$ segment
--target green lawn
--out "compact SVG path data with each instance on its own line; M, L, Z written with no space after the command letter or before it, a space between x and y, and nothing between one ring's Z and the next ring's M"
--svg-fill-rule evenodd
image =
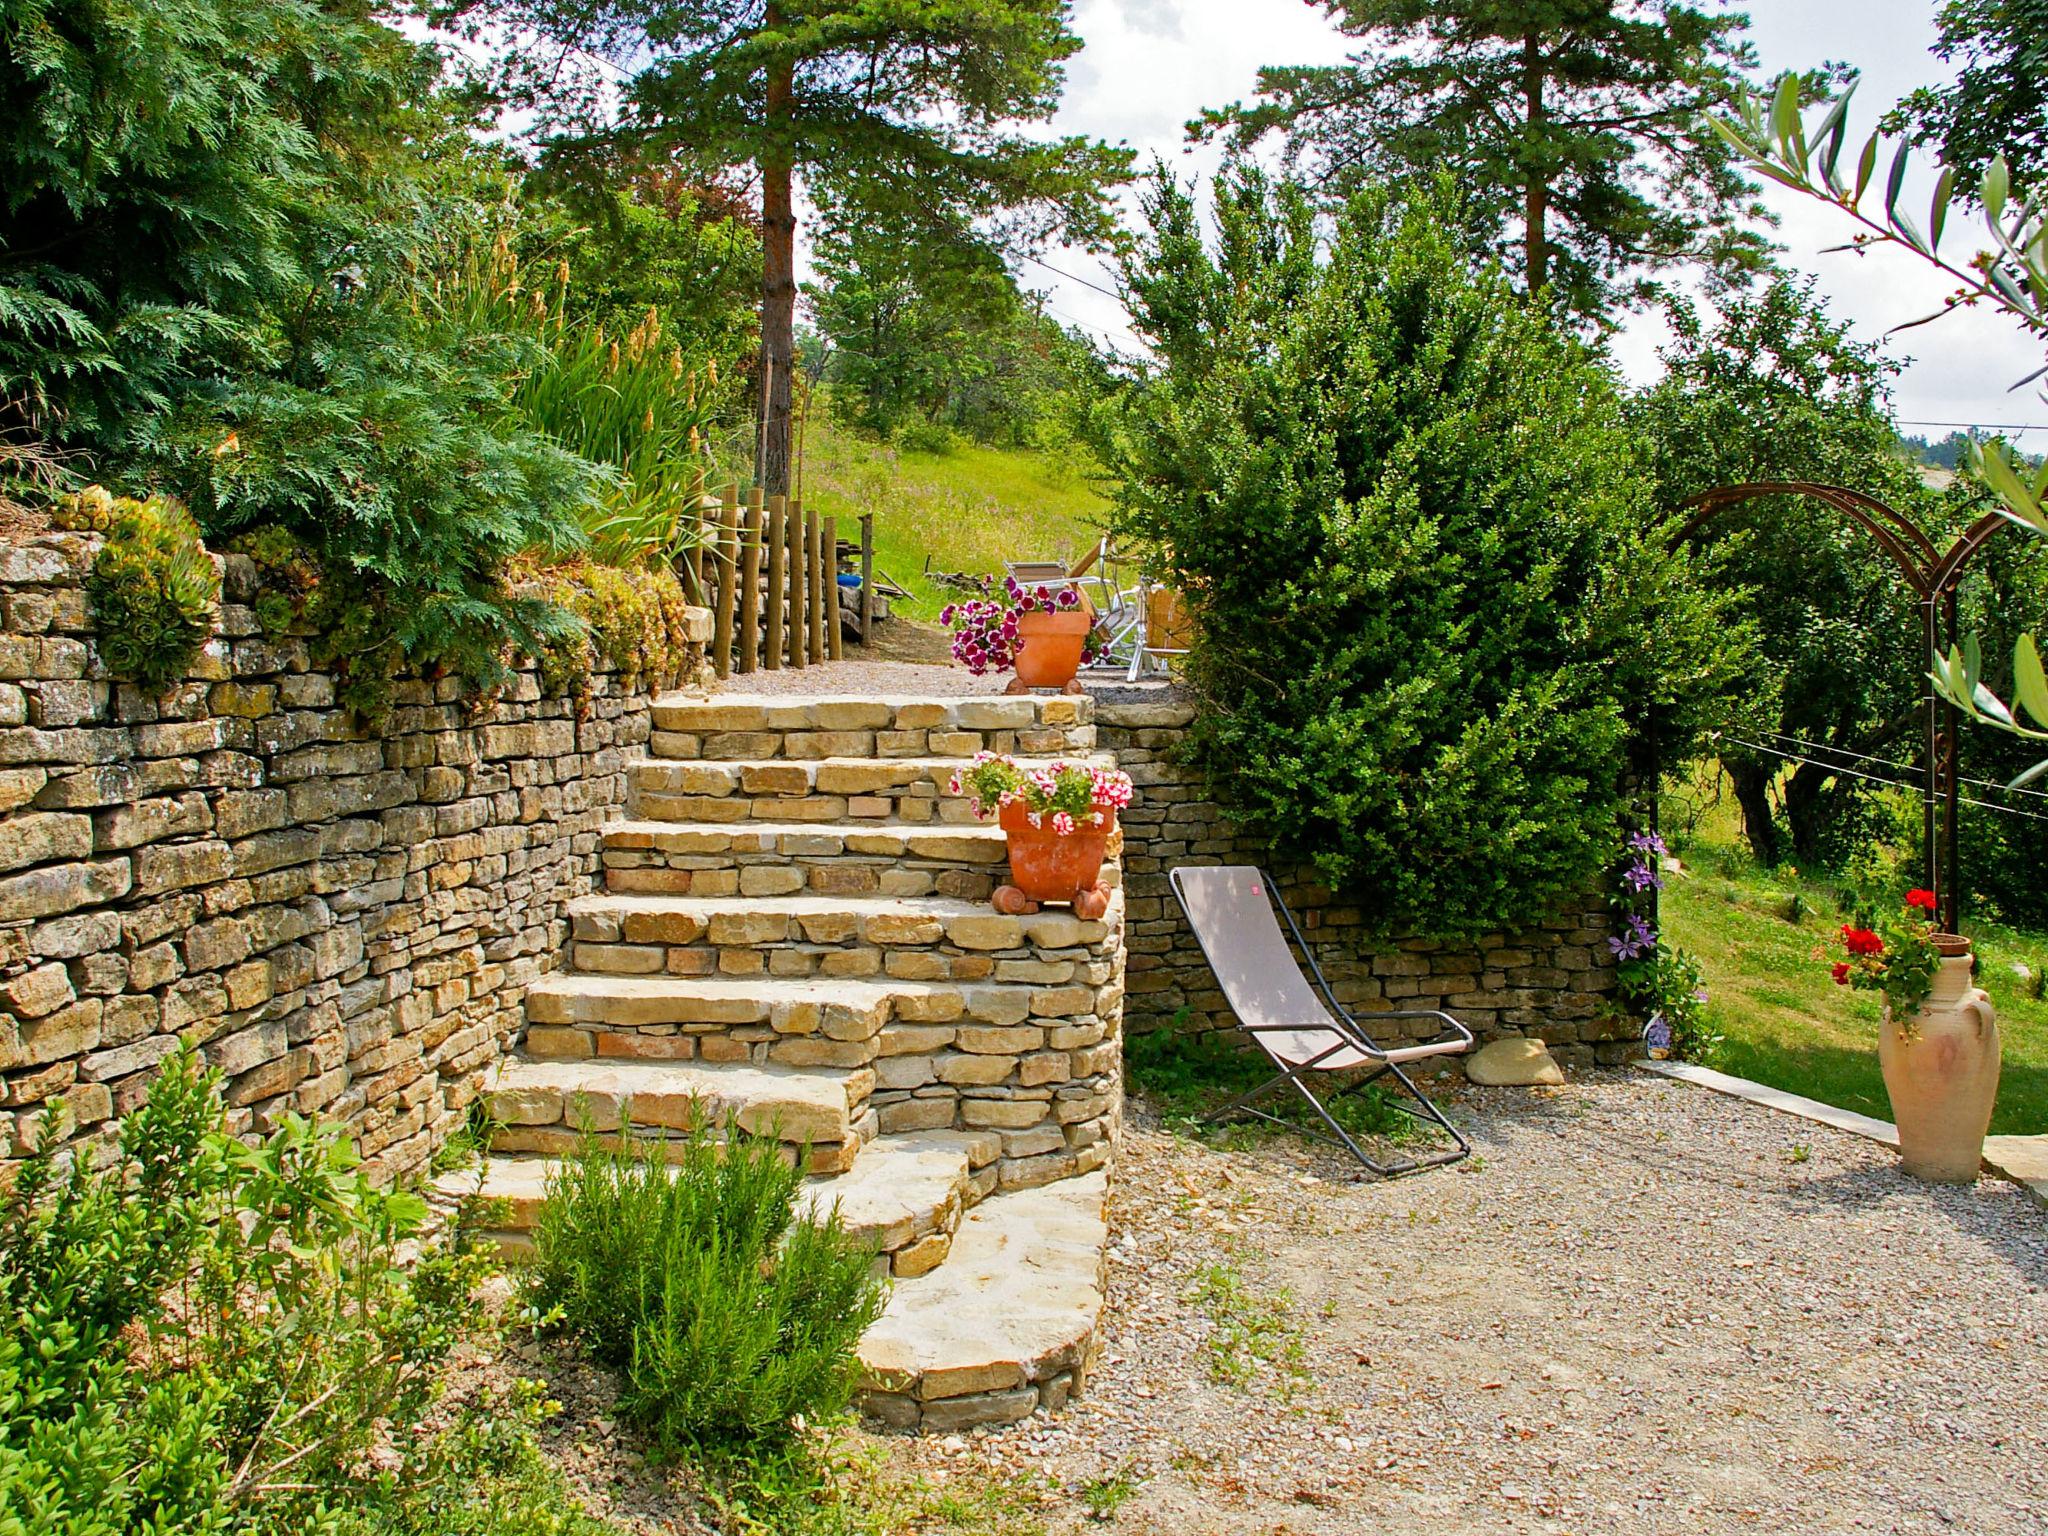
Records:
M1714 1065L1722 1070L1886 1120L1891 1116L1876 1056L1879 998L1835 985L1829 974L1842 917L1833 881L1759 870L1735 841L1730 817L1710 818L1692 840L1673 843L1688 872L1668 877L1662 907L1668 937L1699 957L1709 982L1708 1016L1727 1042ZM2048 936L1965 920L1979 957L1979 980L1997 1007L2003 1044L2003 1068L1993 1133L2048 1134L2048 1004L2014 968L2019 963L2036 977L2048 970Z
M1093 480L1094 466L1084 456L967 446L945 454L905 451L831 425L821 406L807 423L802 486L807 504L841 520L841 537L857 537L854 521L861 512L874 512L877 566L915 596L895 609L913 618L933 619L952 595L926 580L926 570L999 574L1006 559L1075 559L1098 538L1108 505Z

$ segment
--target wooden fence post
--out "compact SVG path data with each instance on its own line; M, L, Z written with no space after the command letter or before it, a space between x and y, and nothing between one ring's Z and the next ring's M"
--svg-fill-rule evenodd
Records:
M737 591L737 547L739 514L737 485L726 488L719 511L717 544L714 554L717 589L717 605L714 612L713 663L716 675L722 679L730 675L732 667L732 649Z
M802 668L808 665L806 606L808 583L806 572L807 547L803 532L804 514L800 500L792 500L789 504L786 525L790 554L788 573L789 585L788 617L791 666Z
M826 659L823 628L824 591L822 583L824 568L820 540L821 529L818 514L807 508L805 515L805 535L808 552L808 576L807 609L809 652L811 661L822 662Z
M742 525L739 570L738 671L744 674L752 673L759 665L760 645L760 581L763 492L757 487L750 491Z
M831 660L843 660L843 635L841 611L841 591L838 578L837 518L827 516L822 523L822 542L825 553L825 633L827 654Z
M786 563L787 556L785 527L786 497L776 495L768 499L765 532L767 559L764 665L769 670L779 670L783 664Z
M860 516L861 541L860 558L860 595L859 634L864 647L871 643L875 608L873 592L874 565L873 558L873 514L869 513Z

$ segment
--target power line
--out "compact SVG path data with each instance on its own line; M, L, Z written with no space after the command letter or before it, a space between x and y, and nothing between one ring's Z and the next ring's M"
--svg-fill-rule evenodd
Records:
M2040 424L1987 423L1963 421L1947 421L1899 418L1893 418L1894 425L1913 425L1958 428L1967 428L1975 430L2012 430L2017 431L2048 430L2048 426Z
M1725 740L1738 746L1792 763L1821 767L1829 772L1897 789L1925 798L1927 786L1907 783L1846 768L1838 765L1773 748L1730 735L1717 735L1714 739ZM2048 815L1981 800L1965 795L1957 795L1959 803L2025 819L2048 822Z
M1022 259L1040 267L1057 276L1080 285L1122 303L1126 301L1124 295L1078 275L1063 270L1031 254L1022 253Z
M1800 738L1788 733L1767 730L1762 732L1765 736L1805 749L1916 773L1923 771L1920 765L1858 752ZM2048 792L1968 777L1959 777L1958 782L2034 798L2048 799Z

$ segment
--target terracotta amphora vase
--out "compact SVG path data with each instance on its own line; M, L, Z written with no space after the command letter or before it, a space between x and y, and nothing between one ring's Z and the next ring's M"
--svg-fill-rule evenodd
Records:
M1015 676L1006 690L1014 695L1032 688L1051 688L1074 694L1082 691L1077 677L1093 617L1085 604L1078 608L1055 611L1031 610L1018 616L1019 647L1015 659Z
M1887 1005L1879 1039L1879 1059L1897 1127L1903 1168L1911 1175L1931 1181L1968 1182L1977 1177L2000 1074L2000 1040L1995 1013L1986 993L1973 985L1968 941L1952 934L1934 936L1941 955L1929 997L1920 1005L1907 1028L1902 1028Z
M999 822L1007 837L1011 882L997 889L992 900L997 910L1014 915L1037 911L1040 902L1071 903L1076 916L1092 920L1102 916L1109 904L1109 891L1100 882L1101 867L1117 829L1115 808L1097 805L1097 819L1063 834L1054 830L1048 815L1034 828L1024 805L1013 803L1000 809Z

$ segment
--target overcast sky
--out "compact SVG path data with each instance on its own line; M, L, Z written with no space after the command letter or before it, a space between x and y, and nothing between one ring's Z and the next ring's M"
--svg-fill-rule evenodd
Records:
M1147 155L1159 151L1189 170L1213 165L1213 153L1184 154L1183 124L1201 109L1247 96L1260 64L1337 61L1347 50L1318 7L1300 0L1077 0L1076 25L1086 47L1070 64L1067 93L1056 128L1130 143ZM1857 141L1893 101L1918 84L1945 77L1945 67L1929 53L1936 0L1753 0L1746 8L1764 74L1839 59L1863 70L1851 127ZM1971 312L1892 338L1894 352L1914 360L1897 383L1897 412L1902 421L2048 424L2048 407L2029 389L2009 395L2008 386L2040 364L2037 350L1996 314ZM1873 338L1936 307L1948 286L1915 258L1898 253L1821 254L1849 233L1840 215L1781 188L1765 193L1782 220L1777 233L1786 263L1816 274L1834 312L1853 321L1859 333ZM1021 275L1046 293L1059 317L1129 341L1116 300L1028 264ZM1619 337L1616 351L1632 377L1653 377L1660 330L1653 321L1638 320ZM1086 255L1066 251L1049 257L1056 266L1111 286ZM2048 446L2048 426L2019 438L2037 451ZM1939 437L1946 428L1905 425L1904 430ZM1956 224L1948 240L1961 247L1968 228Z

